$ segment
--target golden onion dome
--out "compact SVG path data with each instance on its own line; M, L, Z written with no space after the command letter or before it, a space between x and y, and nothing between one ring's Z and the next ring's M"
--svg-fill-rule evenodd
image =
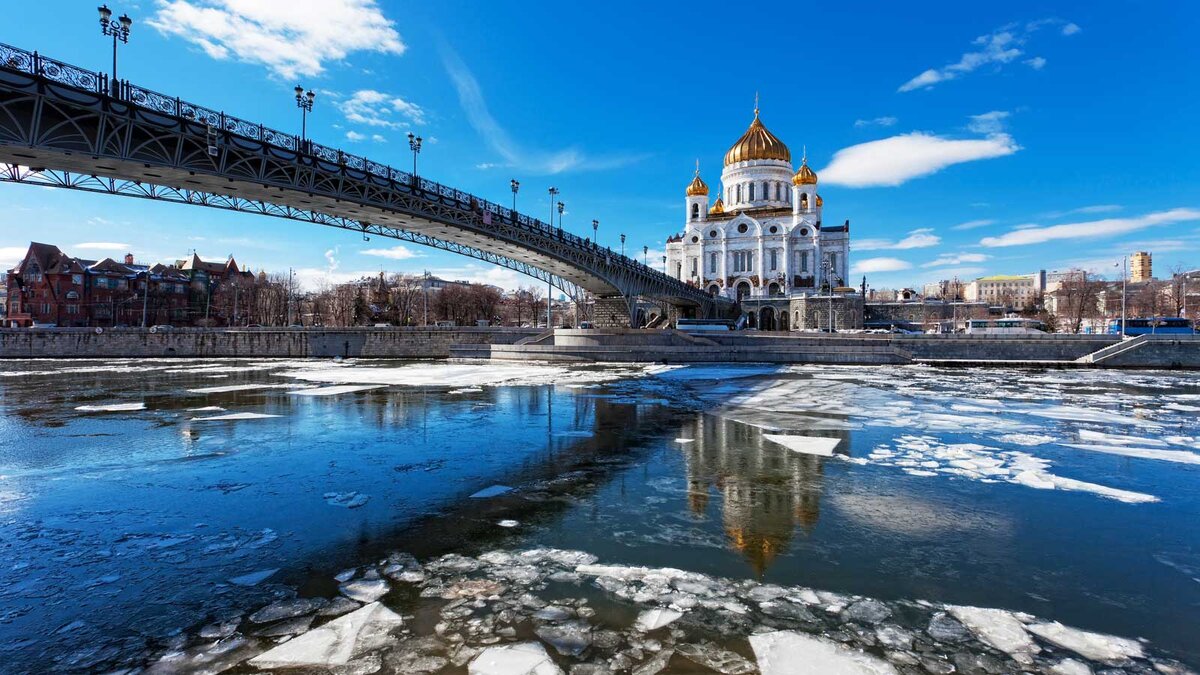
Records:
M756 106L754 119L748 129L727 152L724 159L725 166L745 161L758 160L777 160L787 162L791 160L790 152L786 145L765 128L759 117L759 112Z
M801 167L793 176L792 181L794 185L813 185L817 184L818 180L817 174L807 165L806 161L803 161Z
M708 213L710 215L719 215L724 214L724 206L723 201L719 195L718 197L712 206L709 208Z
M822 207L823 205L823 201L822 197L818 194L815 201L817 207Z
M707 196L709 193L709 189L706 183L697 175L696 175L686 189L686 196Z

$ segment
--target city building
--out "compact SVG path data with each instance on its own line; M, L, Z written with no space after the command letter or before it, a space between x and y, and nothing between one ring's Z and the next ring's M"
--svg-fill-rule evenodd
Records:
M823 198L817 193L818 177L802 155L800 168L794 171L789 148L765 127L756 108L749 129L727 150L716 199L710 203L710 188L700 175L700 166L685 190L685 226L683 232L667 237L667 274L711 293L741 301L754 323L765 329L787 329L792 310L788 299L797 295L848 292L849 221L833 226L823 222Z
M232 259L225 263L204 263L195 255L172 266L138 264L130 253L120 262L107 258L98 261L69 256L55 245L32 242L21 262L6 274L7 313L4 324L12 327L47 326L76 327L103 327L169 324L184 325L209 317L214 293L235 278L253 279L252 273L239 271Z
M1140 251L1132 254L1130 258L1130 281L1136 283L1149 281L1153 279L1152 262L1152 256L1149 252Z
M964 300L970 302L984 302L990 305L1007 307L1016 310L1032 309L1037 306L1046 289L1046 271L1040 271L1036 273L1023 275L998 275L979 278L967 284L964 289Z

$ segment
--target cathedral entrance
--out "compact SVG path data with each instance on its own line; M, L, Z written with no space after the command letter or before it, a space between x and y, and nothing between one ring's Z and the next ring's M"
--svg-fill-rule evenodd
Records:
M764 307L760 312L759 329L765 331L772 331L777 330L776 325L776 319L775 310L770 307Z
M736 296L739 301L751 295L752 286L746 281L741 281L736 286Z

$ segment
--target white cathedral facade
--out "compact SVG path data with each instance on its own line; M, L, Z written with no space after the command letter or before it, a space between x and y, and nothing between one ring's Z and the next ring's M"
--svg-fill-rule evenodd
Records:
M750 127L725 154L721 181L722 189L710 205L709 188L699 175L699 168L686 190L686 225L683 232L666 239L667 274L718 295L744 301L780 299L848 286L849 223L831 226L822 222L823 201L817 190L819 179L803 158L799 169L793 172L789 148L762 125L757 107Z

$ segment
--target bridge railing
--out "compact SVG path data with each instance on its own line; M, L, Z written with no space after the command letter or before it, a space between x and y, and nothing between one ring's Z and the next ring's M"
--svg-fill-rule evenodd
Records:
M335 148L326 146L237 117L135 85L125 80L113 83L106 74L82 68L0 42L0 68L30 74L63 85L124 101L148 110L205 125L211 128L290 151L309 155L325 162L359 171L392 181L398 189L421 192L455 200L465 209L491 213L511 223L555 238L604 258L606 264L619 266L627 272L646 275L678 291L691 295L696 289L630 257L614 252L611 247L601 248L596 243L501 205L462 191Z

